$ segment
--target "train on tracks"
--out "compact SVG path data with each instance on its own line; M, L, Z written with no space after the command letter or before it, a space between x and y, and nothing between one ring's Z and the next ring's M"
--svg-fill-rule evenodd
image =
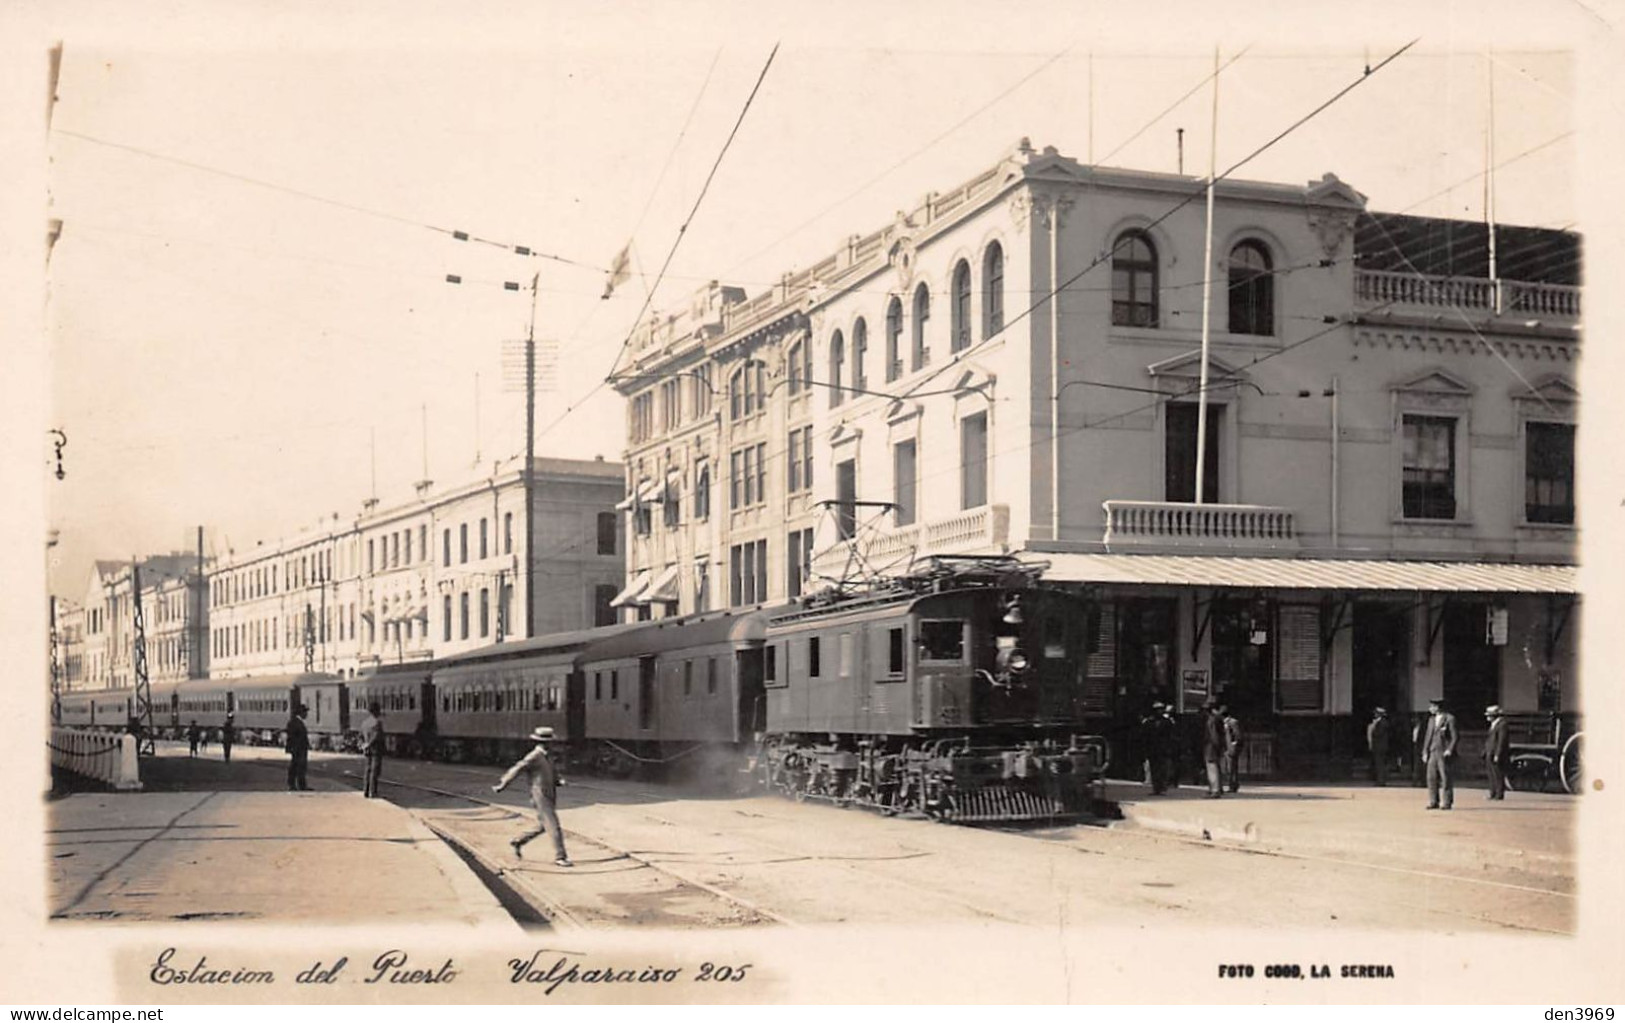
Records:
M504 643L431 661L386 666L354 679L318 674L249 679L200 680L151 688L155 729L178 738L191 723L218 730L229 712L245 741L279 742L292 705L308 705L307 727L317 748L351 749L370 703L381 705L391 755L495 763L521 756L533 727L553 727L561 754L575 768L618 774L642 771L747 779L784 795L962 822L1068 818L1094 813L1110 752L1104 739L1084 733L1083 678L1089 617L1081 597L1037 585L1041 568L1004 558L934 558L903 578L860 592L825 591L793 603L623 624ZM127 691L63 695L62 724L123 727L134 709Z

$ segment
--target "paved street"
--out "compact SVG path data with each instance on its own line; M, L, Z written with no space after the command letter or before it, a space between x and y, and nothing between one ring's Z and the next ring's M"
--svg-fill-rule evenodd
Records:
M524 922L562 927L734 927L767 924L1004 922L1042 926L1179 924L1331 928L1573 932L1575 920L1571 798L1517 793L1504 804L1486 804L1481 791L1463 790L1451 814L1424 812L1418 789L1322 786L1258 789L1210 802L1192 788L1152 800L1139 786L1113 786L1127 818L1109 827L963 828L766 797L702 798L636 782L574 777L561 792L561 812L575 868L553 867L544 837L532 845L537 859L514 862L506 842L525 825L523 798L512 792L492 796L493 767L388 760L382 801L373 804L341 793L358 785L359 758L316 753L312 782L333 796L238 795L244 788L279 788L285 757L277 750L244 748L230 767L213 760L187 766L199 783L251 802L243 810L274 835L264 809L322 797L342 802L346 822L397 804L481 865ZM307 851L329 876L344 876L342 842ZM182 796L149 794L100 800L174 800Z

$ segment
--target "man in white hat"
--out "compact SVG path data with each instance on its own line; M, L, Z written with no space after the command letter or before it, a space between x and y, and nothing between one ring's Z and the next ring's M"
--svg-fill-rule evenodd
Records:
M531 800L538 817L537 825L510 842L515 858L522 859L522 846L545 832L551 832L555 853L555 864L562 867L574 866L568 857L556 810L556 789L562 782L548 754L547 745L554 736L553 728L542 726L536 728L529 737L535 742L534 748L510 768L493 788L493 792L500 792L521 773L527 774Z
M1489 725L1484 748L1484 759L1490 787L1487 799L1504 800L1507 787L1505 773L1509 741L1506 720L1499 705L1491 705L1485 709Z

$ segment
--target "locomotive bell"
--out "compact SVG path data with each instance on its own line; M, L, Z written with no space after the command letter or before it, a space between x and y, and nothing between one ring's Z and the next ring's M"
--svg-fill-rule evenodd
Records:
M1024 617L1020 605L1020 595L1012 595L1008 599L1002 620L1004 624L1016 626L1024 624Z

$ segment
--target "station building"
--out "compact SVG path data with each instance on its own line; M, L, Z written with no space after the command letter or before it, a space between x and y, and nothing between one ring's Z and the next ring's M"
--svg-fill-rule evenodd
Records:
M1135 760L1136 725L1154 698L1173 702L1189 725L1207 699L1228 703L1247 731L1242 770L1253 777L1343 776L1364 766L1364 725L1377 705L1406 725L1440 695L1456 710L1470 761L1490 704L1572 720L1582 709L1578 679L1574 433L1578 414L1579 238L1567 232L1496 227L1494 251L1485 225L1370 212L1361 193L1331 175L1303 186L1227 179L1216 188L1206 389L1201 348L1207 232L1200 179L1087 165L1024 142L993 167L922 202L757 296L717 282L641 324L615 379L629 406L624 511L630 540L624 585L613 601L624 619L793 600L811 590L899 572L931 554L1011 554L1046 564L1046 584L1074 588L1090 598L1093 641L1085 673L1088 707L1126 766Z

